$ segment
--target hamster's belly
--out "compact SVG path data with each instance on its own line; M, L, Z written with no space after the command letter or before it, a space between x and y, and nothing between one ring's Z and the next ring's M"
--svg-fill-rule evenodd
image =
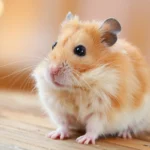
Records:
M136 132L137 133L143 131L150 131L150 110L149 112L150 106L150 94L148 93L147 95L147 92L143 98L143 105L137 109L127 108L126 110L118 112L112 117L112 120L107 120L104 126L104 133L107 134L112 134L116 133L120 131L126 130L129 128L131 128L131 130ZM87 105L80 105L78 114L80 122L85 128L88 119L93 115L96 113L102 114L106 114L107 113L100 110L98 113L97 110L95 112L95 105L93 108L89 109L85 106ZM104 118L100 118L99 120L100 122L108 116L103 115ZM113 113L114 113L113 109L112 112Z
M88 118L92 116L92 114L96 113L98 113L94 111L95 109L95 107L92 108L94 109L90 109L89 110L88 105L82 103L82 101L79 101L77 94L74 96L73 94L72 98L76 97L74 98L76 99L66 99L66 97L57 97L56 95L50 94L46 96L48 97L42 97L41 100L48 112L48 114L54 113L54 114L58 115L67 119L71 127L72 125L74 128L85 129ZM128 112L130 111L127 110L126 112L118 113L111 122L107 121L105 125L105 129L104 133L107 134L111 134L125 129L129 127L127 126L132 126L132 128L136 128L138 130L142 130L146 128L150 123L150 115L149 111L148 106L150 106L150 100L149 102L150 96L148 96L150 95L146 96L146 102L144 106L138 110ZM139 127L140 123L143 119L145 121L142 125L142 127ZM87 101L88 101L88 95L83 98ZM104 113L106 112L100 111L99 113ZM145 120L148 119L149 119L149 121ZM45 95L44 93L41 95ZM100 120L101 122L101 117ZM78 100L78 104L77 102Z

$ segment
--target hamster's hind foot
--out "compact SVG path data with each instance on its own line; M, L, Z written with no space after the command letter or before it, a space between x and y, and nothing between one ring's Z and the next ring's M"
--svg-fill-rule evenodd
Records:
M96 140L95 136L94 136L91 134L86 133L86 134L77 138L76 141L81 144L95 144L95 140Z
M58 130L52 131L48 134L48 138L54 139L54 140L58 139L62 140L67 139L70 137L69 132L70 131L60 129L56 129Z
M124 139L132 139L132 132L130 128L126 129L128 130L124 130L118 133L118 137L120 137Z

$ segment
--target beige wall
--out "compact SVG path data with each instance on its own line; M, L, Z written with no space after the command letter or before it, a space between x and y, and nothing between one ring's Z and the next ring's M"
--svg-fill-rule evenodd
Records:
M96 19L97 20L105 19L110 17L114 17L118 19L122 25L122 31L120 37L124 38L128 40L139 47L147 57L149 60L150 54L150 49L149 51L150 43L150 6L150 0L112 0L114 1L106 0L3 0L4 4L4 12L0 19L0 65L10 63L17 61L21 61L15 64L15 66L24 67L32 66L42 59L47 52L51 49L51 44L56 40L58 32L59 26L68 11L75 13L80 16L81 19L88 20ZM2 68L0 68L0 73L2 72Z
M72 2L71 4L69 0L62 0L64 1L59 0L53 1L55 0L4 0L4 13L0 20L0 61L5 64L8 61L12 62L15 61L24 59L26 63L29 62L29 64L36 61L34 57L42 57L46 54L45 53L49 51L51 47L51 45L56 39L60 23L64 17L64 16L67 12L69 8L73 8L73 4Z

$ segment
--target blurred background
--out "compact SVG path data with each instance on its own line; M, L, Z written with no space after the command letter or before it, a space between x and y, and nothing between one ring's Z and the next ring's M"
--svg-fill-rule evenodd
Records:
M45 55L51 50L51 45L57 38L58 33L61 23L69 11L80 16L81 19L86 20L103 20L110 17L114 17L119 20L122 25L122 31L120 37L126 39L141 49L150 64L150 0L112 0L114 1L106 0L0 0L0 88L10 89L14 89L30 91L33 87L33 82L30 78L30 73L37 63L42 60Z

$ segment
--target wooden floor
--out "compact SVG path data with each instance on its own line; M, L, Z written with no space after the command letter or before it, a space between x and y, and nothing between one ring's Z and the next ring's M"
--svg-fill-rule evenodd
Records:
M125 140L117 138L113 138L101 139L97 141L96 145L82 145L75 142L75 138L68 140L61 141L57 140L53 140L46 138L46 134L56 126L47 118L47 116L42 112L38 98L34 95L25 93L17 92L10 92L0 91L0 150L76 150L74 149L98 150L150 150L150 136L143 136L139 139Z

